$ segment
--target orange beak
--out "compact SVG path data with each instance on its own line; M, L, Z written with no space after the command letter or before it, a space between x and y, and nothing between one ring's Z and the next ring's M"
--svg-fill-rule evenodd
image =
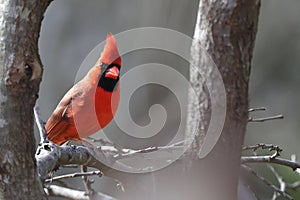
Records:
M119 69L115 66L111 68L110 68L106 71L105 76L106 78L117 79L119 75Z

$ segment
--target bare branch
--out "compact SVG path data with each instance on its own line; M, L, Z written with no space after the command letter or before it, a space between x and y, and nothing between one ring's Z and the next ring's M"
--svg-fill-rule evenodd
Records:
M279 119L283 119L284 117L284 116L280 114L281 115L268 116L270 117L256 118L250 117L248 118L248 122L263 122L273 120ZM248 111L249 113L257 111L264 111L267 109L264 107L259 107L257 108L252 108L248 109Z
M76 169L80 166L75 164L74 164L71 164L67 165L63 165L60 167L67 168Z
M291 188L289 189L295 190L300 187L300 181L297 181L293 183L288 184L290 183L287 183L286 187Z
M245 164L246 163L273 163L289 167L295 170L298 168L300 168L300 163L285 159L277 157L272 158L271 156L242 156L241 161L241 163Z
M128 149L122 149L122 153L114 156L116 160L127 158L133 156L137 154L144 153L148 153L160 150L164 150L167 151L172 152L172 150L181 150L185 147L183 146L184 142L182 141L166 146L149 147L145 149L136 150Z
M109 168L103 164L100 160L104 161L108 160L108 161L112 160L112 155L107 153L105 154L98 150L85 147L81 146L76 147L74 146L66 146L68 145L59 146L55 144L50 141L48 141L46 132L43 121L40 116L38 112L38 106L35 106L34 111L37 125L39 129L41 140L41 142L37 148L35 157L37 162L37 166L39 175L42 179L46 178L48 174L58 168L59 166L72 164L84 165L95 168L101 170Z
M291 156L291 160L284 159L278 157L280 153L282 150L279 146L270 144L256 144L256 145L244 147L243 150L253 150L254 152L258 150L259 149L267 149L271 151L275 151L276 152L272 155L262 156L242 156L241 161L241 163L273 163L292 168L294 171L298 171L300 168L300 163L296 162L296 156L294 155ZM300 181L295 182L290 184L285 182L282 176L280 176L273 166L268 164L268 167L272 172L275 176L280 186L280 188L277 187L263 177L259 176L256 172L254 172L251 168L247 171L252 170L251 173L258 177L258 178L264 182L274 190L272 200L276 200L277 199L279 195L286 197L287 199L294 199L291 197L292 196L288 197L287 196L289 196L286 191L287 188L294 189L300 187ZM247 167L248 166L242 165L243 168Z
M64 197L69 199L80 200L89 200L89 198L85 191L80 191L63 187L55 185L51 185L46 188L45 189L46 194L49 196ZM104 200L116 200L115 198L102 193L97 192L95 195L97 198L95 199Z
M256 108L252 108L248 109L248 112L263 111L267 110L266 109L266 107L260 107Z
M46 178L48 174L54 170L56 170L59 166L76 164L95 168L101 171L110 168L102 163L117 164L122 165L123 168L128 168L128 171L131 171L131 167L127 166L122 163L118 162L119 159L123 159L135 155L139 153L146 153L153 152L159 150L164 150L169 151L177 149L184 149L182 141L168 146L156 147L151 147L144 149L140 150L124 149L120 149L116 147L112 144L106 142L102 140L98 140L94 139L95 142L100 142L102 145L97 147L91 144L87 141L80 141L84 146L69 146L67 145L59 146L55 144L50 141L48 141L43 121L42 121L38 112L38 106L36 106L34 110L37 124L39 128L42 143L40 143L35 155L37 162L38 170L39 174L42 179ZM104 144L108 144L113 146L102 146Z
M91 200L92 200L93 196L95 192L93 188L92 187L92 183L94 183L94 181L89 179L88 176L82 176L83 181L85 186L85 188L90 199ZM81 166L82 173L86 173L87 171L87 167L85 166Z
M249 117L248 121L251 122L262 122L274 120L278 119L282 119L284 118L283 115L279 114L281 115L270 116L270 117L259 118L255 118Z
M243 151L249 150L253 150L254 152L258 150L259 149L268 149L270 151L275 151L270 157L271 159L276 157L279 156L282 151L282 150L279 146L271 144L260 143L255 145L243 147Z
M295 200L290 195L285 192L281 191L281 189L277 187L269 181L263 177L261 176L251 168L245 165L241 165L242 169L249 173L250 173L259 179L263 182L274 191L278 193L282 196L289 200Z
M92 176L97 176L101 177L103 174L99 171L90 171L88 172L78 172L70 174L66 174L64 175L58 176L48 179L45 180L45 183L50 183L63 179L67 179L71 178L80 177L85 176L83 177Z
M255 151L259 149L269 149L271 151L275 151L282 152L282 148L279 147L279 146L271 144L259 143L260 144L250 145L252 146L247 146L243 147L242 151L243 149L243 151L247 150L251 150Z
M46 188L45 189L46 194L49 196L53 196L69 198L76 200L89 200L89 198L85 193L84 191L80 191L67 188L55 185L51 185Z
M39 131L40 137L40 143L43 143L48 141L47 133L46 133L44 125L44 121L43 121L39 112L39 107L37 103L34 108L34 114L37 126Z
M268 167L272 172L275 176L280 186L280 189L282 192L286 192L286 184L282 177L279 174L275 169L273 166L268 164L267 167L268 165ZM273 196L272 200L276 200L279 195L279 194L276 190L273 195Z
M96 143L101 146L117 146L112 143L104 140L100 138L101 139L97 139L92 137L87 137L84 139L90 140L95 144Z
M243 151L247 150L251 150L255 151L260 148L263 149L269 149L271 151L280 151L281 153L282 149L279 146L272 144L258 143L260 144L257 144L249 146L243 147Z
M79 146L69 146L67 145L59 146L49 141L41 144L39 146L36 153L36 157L39 174L44 179L52 171L63 165L75 164L82 165L95 168L101 171L105 169L110 168L102 163L122 164L122 168L127 167L130 172L131 170L130 166L126 166L122 163L118 162L119 159L122 159L142 153L147 153L159 150L163 150L172 152L172 150L183 149L182 142L179 142L168 146L154 147L150 147L145 149L139 150L125 149L119 150L113 146L106 146L94 147L90 145L89 147Z
M90 149L86 147L80 146L77 147L73 146L59 146L51 142L40 144L38 148L35 156L37 161L38 171L39 175L44 178L52 171L58 168L59 166L64 165L73 164L84 165L95 168L101 171L101 169L105 169L108 167L98 160L111 160L110 155L106 154L97 154Z

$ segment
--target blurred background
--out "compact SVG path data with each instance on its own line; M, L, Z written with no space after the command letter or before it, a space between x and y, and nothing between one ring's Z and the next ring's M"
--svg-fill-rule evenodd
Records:
M64 94L74 83L77 71L87 55L92 49L106 38L106 34L110 32L116 34L130 29L149 26L154 27L162 27L178 31L192 37L197 13L198 0L181 1L177 0L125 0L121 1L99 0L82 1L78 0L53 1L46 13L41 32L39 43L41 58L44 65L44 73L41 85L39 103L44 120L48 118ZM300 122L300 108L298 104L300 100L299 86L300 82L299 76L300 72L300 0L288 0L283 2L278 0L263 1L260 13L259 25L251 71L250 86L250 107L268 107L267 111L253 113L253 117L262 117L279 114L283 114L285 119L261 123L249 123L245 141L246 145L261 143L273 143L283 148L283 156L289 158L291 154L300 155ZM154 104L160 104L164 106L168 115L165 128L160 132L167 137L151 138L143 141L125 136L113 123L106 128L107 132L113 132L115 136L114 141L122 146L140 148L157 144L161 145L167 144L175 129L181 114L178 110L178 103L171 92L166 88L155 85L150 85L139 88L133 95L129 105L133 120L138 124L143 126L149 123L148 109ZM188 78L189 63L178 56L168 52L150 49L131 52L123 56L122 74L134 67L146 63L160 63L170 66ZM256 189L263 199L268 199L271 194L266 187L259 185ZM289 180L295 179L295 175L290 169L278 168L281 174ZM274 180L268 170L262 167L259 171ZM300 198L299 192L294 192Z

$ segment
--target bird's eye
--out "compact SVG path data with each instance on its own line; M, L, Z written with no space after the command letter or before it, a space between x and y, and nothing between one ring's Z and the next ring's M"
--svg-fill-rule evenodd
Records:
M101 69L107 68L108 66L109 65L101 62L99 66Z

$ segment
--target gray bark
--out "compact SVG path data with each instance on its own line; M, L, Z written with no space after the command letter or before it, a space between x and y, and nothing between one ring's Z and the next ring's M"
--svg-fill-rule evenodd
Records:
M0 5L0 68L0 134L1 138L0 143L0 199L44 199L43 189L38 177L34 158L35 148L35 142L33 130L33 108L38 95L38 90L42 75L42 66L38 52L38 39L42 20L45 11L51 0L45 0L41 1L33 0L1 0Z
M248 117L248 86L250 74L251 62L257 29L260 1L258 0L227 0L223 1L213 0L200 0L197 23L195 29L194 42L192 48L192 53L193 65L197 67L201 75L196 71L191 68L190 74L192 87L200 94L195 99L189 98L189 109L187 138L193 141L191 147L187 153L185 159L188 160L188 168L192 169L192 176L194 180L198 178L198 194L208 199L236 199L236 195L240 164L241 148L243 143ZM211 96L215 94L209 93L206 87L215 83L215 77L210 66L203 65L204 61L201 47L208 52L217 66L222 76L226 93L226 114L225 123L220 137L211 152L201 160L201 150L205 146L206 132L211 119L212 111L210 106L212 102ZM188 134L196 128L198 132L194 138ZM200 124L195 124L198 118L200 118ZM213 90L209 92L215 93L217 91Z

